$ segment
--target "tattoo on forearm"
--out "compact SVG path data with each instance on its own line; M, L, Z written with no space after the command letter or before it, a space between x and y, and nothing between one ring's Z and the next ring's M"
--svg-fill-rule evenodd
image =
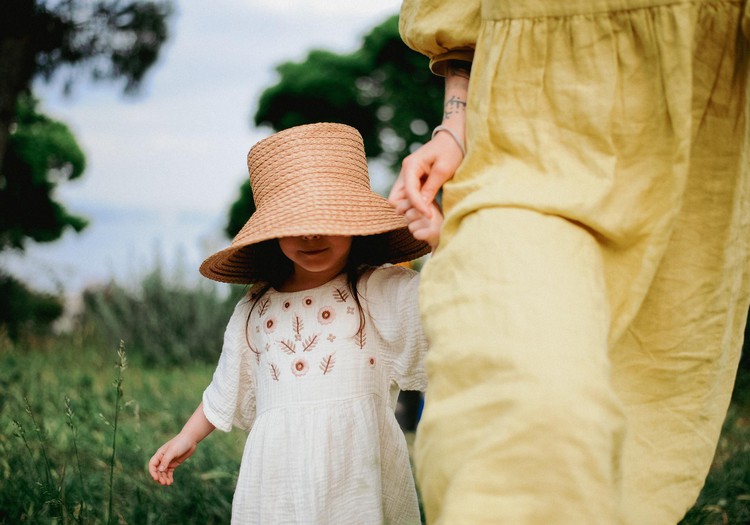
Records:
M465 95L452 94L445 99L443 119L449 119L454 115L465 112L467 103ZM455 60L449 60L447 64L446 73L446 77L457 77L468 81L470 77L471 66L471 62Z
M465 112L467 102L464 100L454 95L445 101L444 106L444 112L443 119L450 119L451 115Z

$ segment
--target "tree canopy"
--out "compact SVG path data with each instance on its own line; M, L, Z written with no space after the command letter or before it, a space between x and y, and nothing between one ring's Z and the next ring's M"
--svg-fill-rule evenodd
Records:
M279 81L262 92L253 121L257 126L268 126L277 131L298 125L324 121L348 124L358 129L362 135L368 158L380 160L394 172L398 171L402 160L417 146L428 140L432 127L438 124L442 116L443 82L429 71L427 58L409 49L402 41L398 31L398 16L392 16L374 28L364 37L360 48L349 54L339 54L323 50L311 50L303 62L284 62L277 67ZM230 211L226 232L230 237L236 234L253 209L249 181L246 181Z
M68 213L64 207L52 198L55 187L61 182L74 179L81 175L85 167L85 158L73 135L65 124L51 119L36 111L37 101L29 96L22 96L18 103L18 111L13 133L9 137L7 152L5 157L2 182L0 191L0 249L9 248L23 249L25 241L29 239L39 242L56 240L67 227L80 232L87 224L85 219Z
M135 93L146 73L156 61L162 45L167 39L167 20L172 11L171 0L6 0L0 20L0 249L11 247L22 249L26 238L41 242L56 240L67 226L79 230L86 225L83 219L69 214L54 200L52 191L57 183L80 176L85 165L83 155L70 131L62 124L39 114L31 92L32 81L36 78L50 79L56 74L62 75L65 90L69 91L76 81L86 76L93 81L121 81L124 93Z
M93 81L121 81L124 93L135 93L146 73L157 60L161 47L168 37L167 20L172 11L171 0L5 0L0 18L0 250L11 248L23 250L28 241L47 242L57 240L66 229L81 230L88 224L84 218L71 214L53 196L58 184L81 176L85 167L85 156L67 126L40 113L32 91L32 82L37 78L51 79L56 75L62 75L64 90L68 93L76 81L86 76ZM36 292L0 269L0 327L15 339L25 329L39 334L39 327L47 327L63 312L62 298Z

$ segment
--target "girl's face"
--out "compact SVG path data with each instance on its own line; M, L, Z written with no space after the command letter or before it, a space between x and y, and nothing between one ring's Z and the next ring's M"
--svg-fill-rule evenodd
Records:
M292 287L301 289L314 287L324 284L342 272L346 266L352 243L352 236L305 235L307 236L285 237L279 239L279 245L281 250L287 258L291 260L294 266L294 272L289 283Z

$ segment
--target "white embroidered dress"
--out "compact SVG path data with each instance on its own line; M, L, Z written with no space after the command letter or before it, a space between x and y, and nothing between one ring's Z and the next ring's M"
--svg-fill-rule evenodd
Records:
M418 273L401 267L388 265L366 273L357 284L366 318L364 330L359 332L359 311L343 275L315 289L285 293L270 289L250 312L252 301L246 297L237 306L227 328L223 349L213 380L202 395L206 417L220 430L229 431L234 425L249 431L233 501L232 524L364 524L420 524L420 519L406 442L394 414L398 390L424 390L427 384L422 359L427 346L420 325L417 302Z

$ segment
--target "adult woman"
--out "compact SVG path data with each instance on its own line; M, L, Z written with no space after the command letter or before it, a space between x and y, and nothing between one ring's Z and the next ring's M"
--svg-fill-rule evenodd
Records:
M696 498L710 464L731 392L749 300L748 272L749 202L747 62L750 15L744 1L705 0L483 1L404 0L400 27L405 43L430 57L433 72L446 75L447 110L442 131L405 161L392 200L405 198L422 211L444 182L445 220L440 247L425 269L421 289L422 316L431 346L427 362L430 386L416 446L417 474L430 523L593 523L664 524L678 521Z

